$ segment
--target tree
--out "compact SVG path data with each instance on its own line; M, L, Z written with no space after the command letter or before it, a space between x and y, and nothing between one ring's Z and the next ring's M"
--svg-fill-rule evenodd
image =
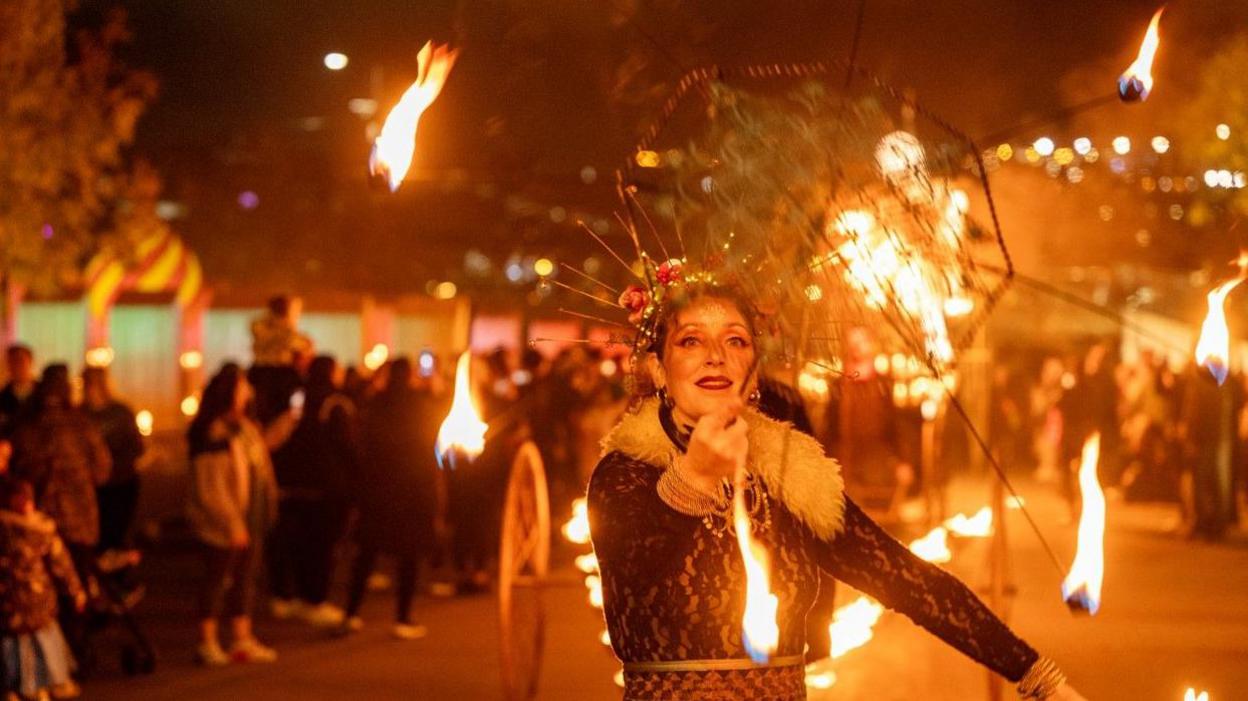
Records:
M0 4L0 275L6 308L10 290L15 288L46 292L80 285L83 262L102 248L122 252L154 226L162 226L147 210L155 207L152 171L134 167L126 153L140 116L156 95L157 82L151 74L126 68L116 59L116 50L129 39L123 13L112 12L100 26L68 36L67 13L74 9L74 0L7 0Z
M1175 115L1174 130L1184 147L1183 152L1185 163L1190 171L1200 177L1208 170L1220 171L1225 170L1233 174L1229 188L1224 182L1218 186L1199 189L1188 218L1194 226L1227 227L1248 216L1248 188L1243 187L1243 179L1248 172L1248 79L1243 69L1248 63L1248 33L1241 33L1213 53L1200 72L1192 99ZM1230 129L1225 138L1216 131L1220 124Z

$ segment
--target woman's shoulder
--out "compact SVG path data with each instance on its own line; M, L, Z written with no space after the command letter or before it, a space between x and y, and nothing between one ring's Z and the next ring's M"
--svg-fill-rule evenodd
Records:
M636 457L631 456L621 451L616 450L607 453L600 458L591 475L589 489L591 493L604 489L614 489L619 486L628 484L643 485L656 481L663 468Z

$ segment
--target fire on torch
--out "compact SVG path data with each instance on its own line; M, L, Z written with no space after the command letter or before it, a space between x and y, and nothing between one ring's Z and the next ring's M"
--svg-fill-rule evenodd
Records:
M373 144L369 160L370 173L375 177L385 180L391 192L396 191L406 177L413 160L418 123L423 114L439 95L457 58L458 52L451 50L446 45L435 45L430 41L425 44L418 55L418 77L406 91L387 116L380 131Z
M457 363L454 392L452 405L439 430L436 442L436 453L440 465L455 468L457 455L473 460L484 450L485 436L488 426L481 418L471 391L470 375L471 353L466 350L460 357Z
M1153 86L1152 66L1160 43L1159 25L1164 9L1164 5L1153 16L1147 29L1136 59L1118 78L1118 95L1125 102L1138 102L1146 100Z

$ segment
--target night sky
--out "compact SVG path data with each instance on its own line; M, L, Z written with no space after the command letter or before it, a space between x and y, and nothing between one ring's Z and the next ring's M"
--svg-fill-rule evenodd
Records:
M801 61L848 55L858 2L726 2L515 0L300 2L285 0L137 0L124 3L135 36L126 59L158 74L162 94L141 123L136 153L154 163L164 176L167 198L186 204L187 216L174 224L202 254L210 276L220 281L409 291L456 274L470 244L500 263L510 254L580 255L589 249L569 225L517 213L516 200L608 216L614 203L610 172L622 162L683 69L712 62ZM894 85L912 88L920 101L973 136L1112 90L1115 76L1132 59L1155 0L1089 3L867 0L859 61ZM345 108L350 98L376 96L385 110L415 75L417 49L428 39L453 41L463 51L444 92L421 123L413 181L392 197L367 188L365 122ZM1175 2L1164 21L1156 96L1142 107L1110 107L1094 119L1114 126L1144 123L1184 98L1184 80L1226 33L1248 25L1248 8L1241 3ZM327 51L342 51L352 60L344 71L331 73L320 62ZM237 205L239 192L255 191L261 204L248 212ZM116 2L84 1L80 22ZM587 164L600 176L587 186L578 175ZM257 271L256 261L282 262Z

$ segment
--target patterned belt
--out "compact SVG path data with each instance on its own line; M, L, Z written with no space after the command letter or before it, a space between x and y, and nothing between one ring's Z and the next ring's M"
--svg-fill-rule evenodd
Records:
M805 664L804 655L791 655L772 658L768 663L758 664L749 659L716 659L625 662L623 668L625 672L688 672L746 670L800 666Z

